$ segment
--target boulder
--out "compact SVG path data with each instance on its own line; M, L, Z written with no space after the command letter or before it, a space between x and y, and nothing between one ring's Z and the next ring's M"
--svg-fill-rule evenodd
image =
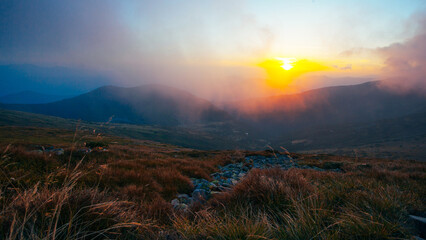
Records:
M172 208L176 208L180 203L178 199L173 199L171 202L171 205L174 207Z
M414 221L415 225L420 237L423 238L425 238L426 236L426 218L418 216L410 215L408 216Z
M192 194L192 198L194 202L204 202L208 200L210 194L209 193L209 192L203 189L195 189Z

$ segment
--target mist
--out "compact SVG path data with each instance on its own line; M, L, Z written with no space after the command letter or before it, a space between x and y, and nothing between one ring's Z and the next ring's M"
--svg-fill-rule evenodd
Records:
M394 20L371 24L371 29L365 29L362 24L357 25L357 14L343 18L357 28L356 32L341 32L347 25L327 16L329 11L345 13L352 7L364 12L366 20L373 18L374 3L370 8L355 6L328 6L324 3L314 2L301 3L292 8L283 3L270 4L267 8L274 11L268 15L255 3L243 0L235 1L186 1L182 3L168 2L96 0L88 2L79 0L65 3L53 0L25 1L4 0L0 6L0 64L31 64L43 67L64 67L104 77L95 84L89 84L83 89L76 89L73 93L86 91L105 85L132 87L150 83L164 84L186 90L200 97L219 103L238 100L299 92L315 88L340 84L345 85L359 83L372 76L351 76L353 65L345 63L338 69L347 71L347 75L335 77L331 72L297 78L285 91L269 87L265 84L266 72L255 65L268 58L280 56L290 56L300 52L303 58L326 56L333 59L333 53L345 48L396 42L398 34L388 31L386 38L370 37L367 45L361 36L380 36L377 29L393 27ZM424 73L424 56L410 52L410 45L423 45L424 27L417 38L377 50L386 59L388 78L407 75L413 82L422 83L418 76ZM398 28L407 20L397 12L392 16L401 20ZM408 67L402 68L399 61L412 61ZM75 85L86 85L84 81L75 79ZM18 91L11 85L8 92ZM299 11L298 17L294 15L294 7Z
M382 75L385 80L383 82L383 86L393 91L404 93L412 91L421 92L426 95L426 19L424 17L417 21L418 28L415 36L403 42L393 44L389 46L377 49L377 53L385 59L385 65L382 71Z
M271 43L274 37L268 27L260 24L254 16L243 12L243 1L216 1L212 4L194 4L193 0L180 4L175 3L163 4L146 1L129 1L125 2L115 1L73 1L66 4L51 0L29 2L21 1L5 1L0 8L0 61L3 65L14 64L32 64L43 67L65 66L80 71L89 71L104 75L113 81L99 82L99 86L110 84L128 87L137 86L149 83L158 83L189 90L202 97L217 100L238 98L236 94L250 97L248 84L252 89L254 80L263 77L261 70L243 64L223 63L224 56L240 53L240 57L249 58L259 57ZM193 10L191 15L186 14L189 7ZM174 8L173 13L169 14L168 8ZM250 37L250 42L241 40ZM233 40L225 37L233 35ZM206 14L207 8L210 13Z

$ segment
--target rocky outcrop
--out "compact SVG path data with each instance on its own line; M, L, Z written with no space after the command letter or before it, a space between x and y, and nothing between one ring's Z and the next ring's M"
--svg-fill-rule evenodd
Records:
M286 154L276 154L278 155L268 157L259 155L253 156L247 156L243 162L229 164L223 167L219 166L220 171L212 174L213 181L209 181L205 179L199 179L193 178L191 179L194 186L194 190L190 196L187 194L178 194L176 198L171 201L172 206L177 209L186 211L193 203L205 203L212 195L217 194L230 189L236 184L252 169L280 168L286 170L291 168L312 169L320 171L326 171L323 169L310 166L301 166L296 163L296 161ZM333 169L330 171L340 171L340 169Z

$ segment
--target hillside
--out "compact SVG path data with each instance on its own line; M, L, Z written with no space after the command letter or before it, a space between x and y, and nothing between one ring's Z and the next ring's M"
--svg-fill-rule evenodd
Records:
M304 129L280 136L271 140L271 145L275 147L284 146L291 151L302 152L330 153L340 155L378 157L383 157L393 159L412 159L426 161L426 112L411 114L401 117L379 120L365 123L328 125L312 127L307 127Z
M291 151L304 152L327 152L341 155L413 159L425 161L426 119L425 97L417 94L397 94L383 90L377 81L358 85L324 88L293 95L286 95L262 99L256 99L232 104L227 108L229 114L217 108L209 102L198 98L184 91L157 85L148 85L136 88L104 87L77 97L49 104L21 105L0 105L0 106L62 117L58 118L35 114L1 110L0 123L4 126L29 126L74 129L79 122L63 118L83 119L82 126L109 134L138 139L146 139L200 149L252 149L261 150L271 146L277 149L284 147Z
M88 93L72 98L52 103L45 104L17 105L3 105L4 108L67 118L98 122L111 122L150 125L175 126L202 123L226 121L230 119L229 115L225 112L217 108L209 102L184 91L159 85L144 85L144 86L132 88L125 88L109 86L99 88Z
M425 177L426 164L421 162L321 155L280 153L276 151L199 151L155 142L141 141L110 136L98 136L93 132L77 131L75 136L72 131L58 133L51 129L40 129L37 135L30 134L20 135L18 130L8 136L20 141L18 145L0 141L0 216L0 239L44 239L55 234L55 239L162 239L166 240L197 239L379 239L412 239L416 236L424 237L424 229L417 227L411 215L421 218L425 216ZM90 149L90 144L103 146Z
M368 82L363 84L348 86L340 86L323 88L309 91L298 94L286 95L235 102L229 105L227 109L233 116L251 126L254 131L253 133L265 137L279 137L285 134L291 134L292 132L307 129L313 129L318 126L323 126L357 124L362 124L387 119L401 117L422 112L426 112L426 95L414 92L402 94L389 91L381 87L381 82Z
M64 130L73 132L77 129L90 133L95 132L101 136L108 135L112 135L141 140L150 140L192 148L203 149L234 149L246 146L251 149L255 149L260 144L255 141L246 138L242 130L235 132L240 127L230 123L226 124L216 123L193 126L192 128L173 126L160 126L140 125L113 123L101 123L81 121L37 114L1 109L0 107L0 142L5 143L16 143L16 136L28 136L21 141L26 141L33 136L37 135L47 129L58 129L60 133ZM35 143L41 139L33 139Z

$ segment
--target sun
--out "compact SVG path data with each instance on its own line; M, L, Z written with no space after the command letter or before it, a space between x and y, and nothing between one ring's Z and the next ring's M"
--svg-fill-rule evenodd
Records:
M282 68L287 71L293 68L294 67L294 63L297 62L297 59L293 58L284 58L276 57L275 59L281 62L281 68Z
M303 75L315 72L322 71L329 69L327 66L322 64L322 63L305 59L288 58L280 57L275 57L271 59L267 59L257 65L264 69L267 75L265 79L267 84L271 87L279 89L285 89L296 79Z

